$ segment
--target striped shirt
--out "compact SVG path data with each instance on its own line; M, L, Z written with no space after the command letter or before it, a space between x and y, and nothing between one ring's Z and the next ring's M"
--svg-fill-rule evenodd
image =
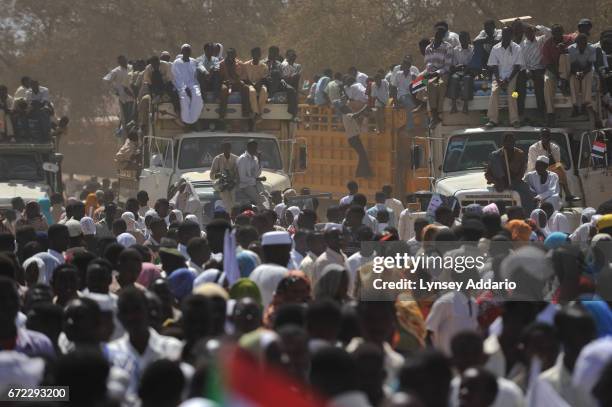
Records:
M424 59L425 61L427 71L431 73L436 72L440 74L445 74L448 72L453 60L453 50L451 45L447 42L442 42L438 47L434 47L433 43L426 47Z
M543 35L535 37L534 41L531 41L526 38L522 41L520 45L524 60L524 64L523 68L529 70L534 70L543 69L544 65L542 61L542 52L543 46L546 40L552 36L549 28L539 25L535 27L540 31L544 33Z
M474 52L474 48L471 44L465 49L460 46L453 49L453 63L452 61L453 66L464 65L468 65L473 57Z

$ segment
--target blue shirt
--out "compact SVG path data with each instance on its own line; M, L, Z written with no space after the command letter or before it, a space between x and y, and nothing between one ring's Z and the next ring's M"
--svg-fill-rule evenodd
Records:
M326 93L325 95L325 90L330 80L330 78L326 76L322 76L317 83L316 88L314 99L314 101L316 105L325 105L327 102Z

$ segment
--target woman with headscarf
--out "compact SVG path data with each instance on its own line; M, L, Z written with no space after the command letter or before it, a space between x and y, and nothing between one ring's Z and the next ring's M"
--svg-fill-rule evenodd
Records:
M553 232L548 235L544 241L544 246L549 250L556 249L570 243L568 235L562 232Z
M402 293L398 297L395 303L396 316L398 321L399 335L399 341L396 346L396 350L406 353L415 353L425 347L426 327L424 318L417 302L412 296L406 293Z
M138 227L135 217L134 213L130 212L124 212L120 217L125 221L127 228L127 233L131 234L136 240L137 244L143 244L145 241L145 237L143 233L138 230L137 225Z
M515 242L515 246L521 246L527 244L530 240L532 230L530 226L526 222L522 220L515 219L508 222L505 227L510 232L512 241Z
M256 283L251 280L247 278L240 278L232 285L229 291L229 295L231 299L238 301L244 298L250 298L260 305L262 304L261 294L259 289Z
M264 320L265 327L272 327L277 310L282 306L288 304L298 304L307 303L311 298L311 289L310 282L304 273L300 271L290 271L280 280L274 293L270 304L265 311Z
M136 244L137 244L136 238L131 234L127 232L126 233L122 233L118 236L117 237L117 242L125 248L128 248Z
M337 264L328 264L323 270L321 277L317 281L313 293L314 299L318 301L326 299L331 299L342 303L348 300L348 296L349 278L347 270L344 267Z
M582 209L581 216L581 223L574 231L569 237L572 242L579 243L581 244L583 248L586 247L586 244L591 237L595 229L596 229L592 222L596 213L596 209L589 207Z
M177 223L182 223L184 219L183 218L183 214L181 210L177 209L173 209L172 211L171 209L169 216L169 220L170 224Z
M197 193L196 192L191 183L183 179L179 183L176 192L170 201L170 205L175 209L180 210L184 214L188 213L195 214L200 219L202 212L202 204Z
M32 226L38 232L46 232L48 229L48 224L46 219L41 212L38 202L34 201L29 201L26 205L24 212L24 216L16 222L16 228L23 226Z
M46 280L46 266L44 261L40 257L32 256L23 262L23 267L26 286L30 287L37 283L41 283L44 284Z
M541 208L536 208L531 212L530 217L530 226L532 226L533 231L536 235L538 241L544 241L548 234L548 231L546 227L548 219L546 214Z
M291 206L285 209L284 216L285 220L284 224L287 226L287 230L292 236L297 229L297 222L300 212L299 207L295 206Z
M51 203L49 199L49 198L44 197L46 198L40 198L38 201L41 213L45 218L47 222L48 225L51 225L55 223L53 217L51 213Z
M94 218L94 214L96 210L100 207L95 193L92 193L88 194L85 200L85 216L89 217Z

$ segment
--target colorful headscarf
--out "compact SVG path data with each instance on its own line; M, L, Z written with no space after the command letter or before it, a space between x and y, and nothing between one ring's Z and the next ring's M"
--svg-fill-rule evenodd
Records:
M494 214L499 215L499 209L495 203L490 203L482 208L482 213L485 214Z
M161 276L161 271L160 273L159 267L152 263L143 262L141 267L141 271L138 277L136 282L140 284L146 288L148 288L150 284Z
M410 299L406 294L401 294L395 304L396 314L400 330L400 341L402 340L402 336L409 335L415 339L422 349L425 345L426 329L425 322L418 304L414 299Z
M99 204L95 193L91 193L87 195L85 202L85 215L89 217L93 218L94 214L95 211L99 208Z
M121 234L117 237L117 242L123 246L124 248L128 248L138 243L135 237L131 234L126 232Z
M558 248L568 243L569 239L568 240L568 235L562 232L553 232L547 236L544 242L545 247L550 250Z
M193 272L187 268L181 268L172 272L167 279L169 288L174 297L180 302L181 300L192 292L195 276Z
M121 219L125 221L127 226L127 231L130 232L134 232L137 230L137 226L135 217L134 213L127 211L129 212L125 212L121 215Z
M506 227L510 232L512 241L521 241L526 242L530 240L532 230L530 226L525 222L521 220L515 220L517 219L509 221L506 225Z
M251 298L259 304L261 305L261 295L260 291L255 282L247 278L239 278L231 287L229 291L229 295L231 299L238 300L245 298Z

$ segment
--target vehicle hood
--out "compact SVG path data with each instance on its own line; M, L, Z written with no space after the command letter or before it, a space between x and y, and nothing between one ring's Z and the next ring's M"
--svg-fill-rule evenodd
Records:
M492 185L488 185L484 175L484 171L472 171L468 172L457 172L439 179L435 185L436 192L447 196L451 196L460 191L468 191L472 190L477 191L485 191L494 192L494 189Z
M289 176L281 172L263 169L261 176L266 177L266 181L263 182L265 189L269 191L279 190L281 191L291 187ZM189 172L181 174L181 177L193 184L196 189L206 186L212 187L212 181L210 177L210 170L206 170Z
M21 197L26 203L30 200L37 200L41 198L48 197L49 186L44 183L26 182L0 182L0 207L9 207L11 206L10 202L13 197Z

